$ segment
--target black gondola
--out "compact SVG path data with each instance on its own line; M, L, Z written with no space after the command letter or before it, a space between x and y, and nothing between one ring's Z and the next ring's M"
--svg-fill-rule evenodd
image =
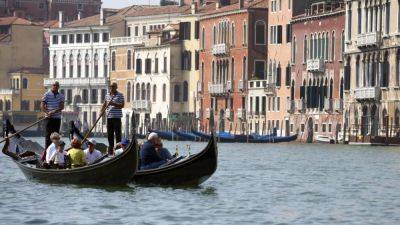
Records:
M140 171L140 170L137 171L133 179L135 183L142 184L167 185L180 186L195 186L199 185L205 181L216 171L217 167L217 163L218 153L216 140L213 134L210 139L206 148L200 152L180 161L176 163L164 166L160 168Z

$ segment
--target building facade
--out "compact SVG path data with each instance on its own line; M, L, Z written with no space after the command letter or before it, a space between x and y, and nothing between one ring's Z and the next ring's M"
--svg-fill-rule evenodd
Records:
M243 133L248 131L246 116L246 109L251 110L252 106L248 105L247 94L247 81L254 79L265 79L267 48L267 6L266 1L258 0L260 1L240 1L236 3L226 4L222 4L222 2L213 3L209 3L200 8L200 71L201 87L199 88L201 96L200 107L202 110L200 117L200 129L207 132L210 130L209 125L211 114L214 113L214 120L215 128L219 131L228 131L234 133Z
M342 127L344 87L343 73L345 14L344 3L340 1L335 2L327 1L320 1L312 3L304 14L295 17L291 20L292 38L292 65L291 70L293 75L289 81L290 89L290 93L287 103L287 110L290 114L290 129L291 133L298 133L300 130L300 137L312 142L316 136L323 136L335 141Z
M345 68L345 121L351 136L356 138L361 135L364 137L373 136L398 134L400 122L400 104L399 100L400 72L400 52L399 47L400 41L399 37L400 27L400 14L398 1L385 1L346 1L346 38L345 43L346 47Z

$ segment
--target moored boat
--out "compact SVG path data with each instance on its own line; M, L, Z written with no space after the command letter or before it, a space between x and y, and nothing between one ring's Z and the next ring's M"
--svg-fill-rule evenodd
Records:
M174 132L177 137L178 135L179 140L192 141L201 141L201 137L197 136L194 134L190 132L187 132L175 130L172 132Z

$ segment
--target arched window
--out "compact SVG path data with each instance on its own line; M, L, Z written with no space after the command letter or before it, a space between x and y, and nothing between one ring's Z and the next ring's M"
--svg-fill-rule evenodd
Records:
M180 100L180 85L176 84L174 86L174 100L175 102L179 102Z
M400 120L400 112L398 108L396 108L395 112L395 116L394 121L396 133L399 132ZM1 110L1 106L0 108Z
M217 33L215 25L213 28L213 43L214 45L217 44Z
M167 101L166 100L166 84L163 84L163 87L162 92L163 90L162 94L163 102Z
M243 23L243 44L246 45L247 43L247 25L245 20Z
M388 87L390 74L390 65L388 59L388 52L385 52L384 56L383 67L381 83L382 88L383 87Z
M150 100L151 91L151 87L149 83L148 82L146 89L146 100L150 101L151 99Z
M235 27L234 23L232 23L231 28L231 45L234 46L235 44L235 35L236 35L235 31Z
M386 131L388 123L388 119L389 119L386 108L384 108L382 112L382 119L383 129Z
M293 65L295 63L296 53L296 47L297 49L296 42L296 37L293 37L292 44L292 61Z
M134 101L134 96L135 90L134 83L132 83L131 88L131 100Z
M87 89L83 89L82 93L82 97L83 99L82 98L83 104L87 104L89 102L88 97L88 90Z
M257 21L255 24L255 43L258 44L265 44L266 38L266 32L265 23L262 21Z
M332 99L333 97L333 80L331 77L330 81L329 92L329 98Z
M56 78L57 78L57 57L55 54L53 57L53 77Z
M332 44L331 51L331 60L334 61L335 59L335 33L333 30L332 35L332 41L331 46Z
M155 83L153 86L153 102L156 102L157 98L157 91Z
M343 94L344 90L344 83L343 78L342 76L340 83L340 99L343 99L344 95L344 92Z
M205 49L205 29L203 26L202 31L202 32L201 36L202 34L201 39L201 48L204 49Z
M66 57L65 53L62 57L62 77L65 78L66 76Z
M126 97L127 95L126 99L127 97L127 102L130 102L131 98L131 83L129 82L127 82L126 87L126 94L127 92Z
M128 50L127 53L127 70L131 70L132 68L132 54L131 50Z
M108 56L106 52L103 57L103 66L104 64L103 71L103 77L109 77L107 76L108 74Z
M78 78L80 78L82 74L82 59L81 54L78 54L77 59L77 72Z
M89 72L90 66L89 68L89 63L90 57L89 59L89 54L86 54L85 59L85 76L86 78L89 77Z
M145 84L143 83L142 82L141 89L141 100L145 100L146 94Z
M136 94L134 95L136 95L135 99L138 100L140 100L140 85L138 82L136 85Z
M28 87L28 79L27 78L23 78L22 81L22 87L23 89L27 89Z
M357 56L356 59L356 75L355 73L356 77L356 87L359 87L360 85L360 56Z
M72 78L73 76L73 68L74 66L73 63L74 65L73 61L74 59L73 54L70 54L69 61L69 77Z
M188 83L189 82L185 81L183 83L183 101L186 102L188 101L189 90L188 89Z
M242 78L245 80L247 80L247 58L245 57L243 57L242 66Z
M94 77L97 78L98 76L99 69L98 66L98 56L97 52L94 56Z
M114 52L112 52L111 66L111 70L114 71L116 70L116 53Z

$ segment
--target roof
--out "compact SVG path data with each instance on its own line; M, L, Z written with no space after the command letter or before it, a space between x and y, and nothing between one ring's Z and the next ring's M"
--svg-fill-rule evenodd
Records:
M60 21L56 20L51 20L44 22L39 25L43 26L45 28L53 28L58 27L58 22Z
M11 25L31 25L34 24L30 21L22 18L14 17L0 17L0 26Z
M164 6L152 6L144 8L143 9L136 12L131 12L126 16L133 17L147 16L154 15L172 14L179 13L190 13L191 11L191 6L189 5L180 6L178 5L168 5Z
M220 6L220 8L216 9L216 4L218 4L214 2L209 4L200 7L198 12L202 15L216 15L214 14L238 10L239 8L239 2L224 6ZM262 9L266 9L268 8L268 4L267 0L256 0L252 1L244 1L243 9L255 9L257 8Z

